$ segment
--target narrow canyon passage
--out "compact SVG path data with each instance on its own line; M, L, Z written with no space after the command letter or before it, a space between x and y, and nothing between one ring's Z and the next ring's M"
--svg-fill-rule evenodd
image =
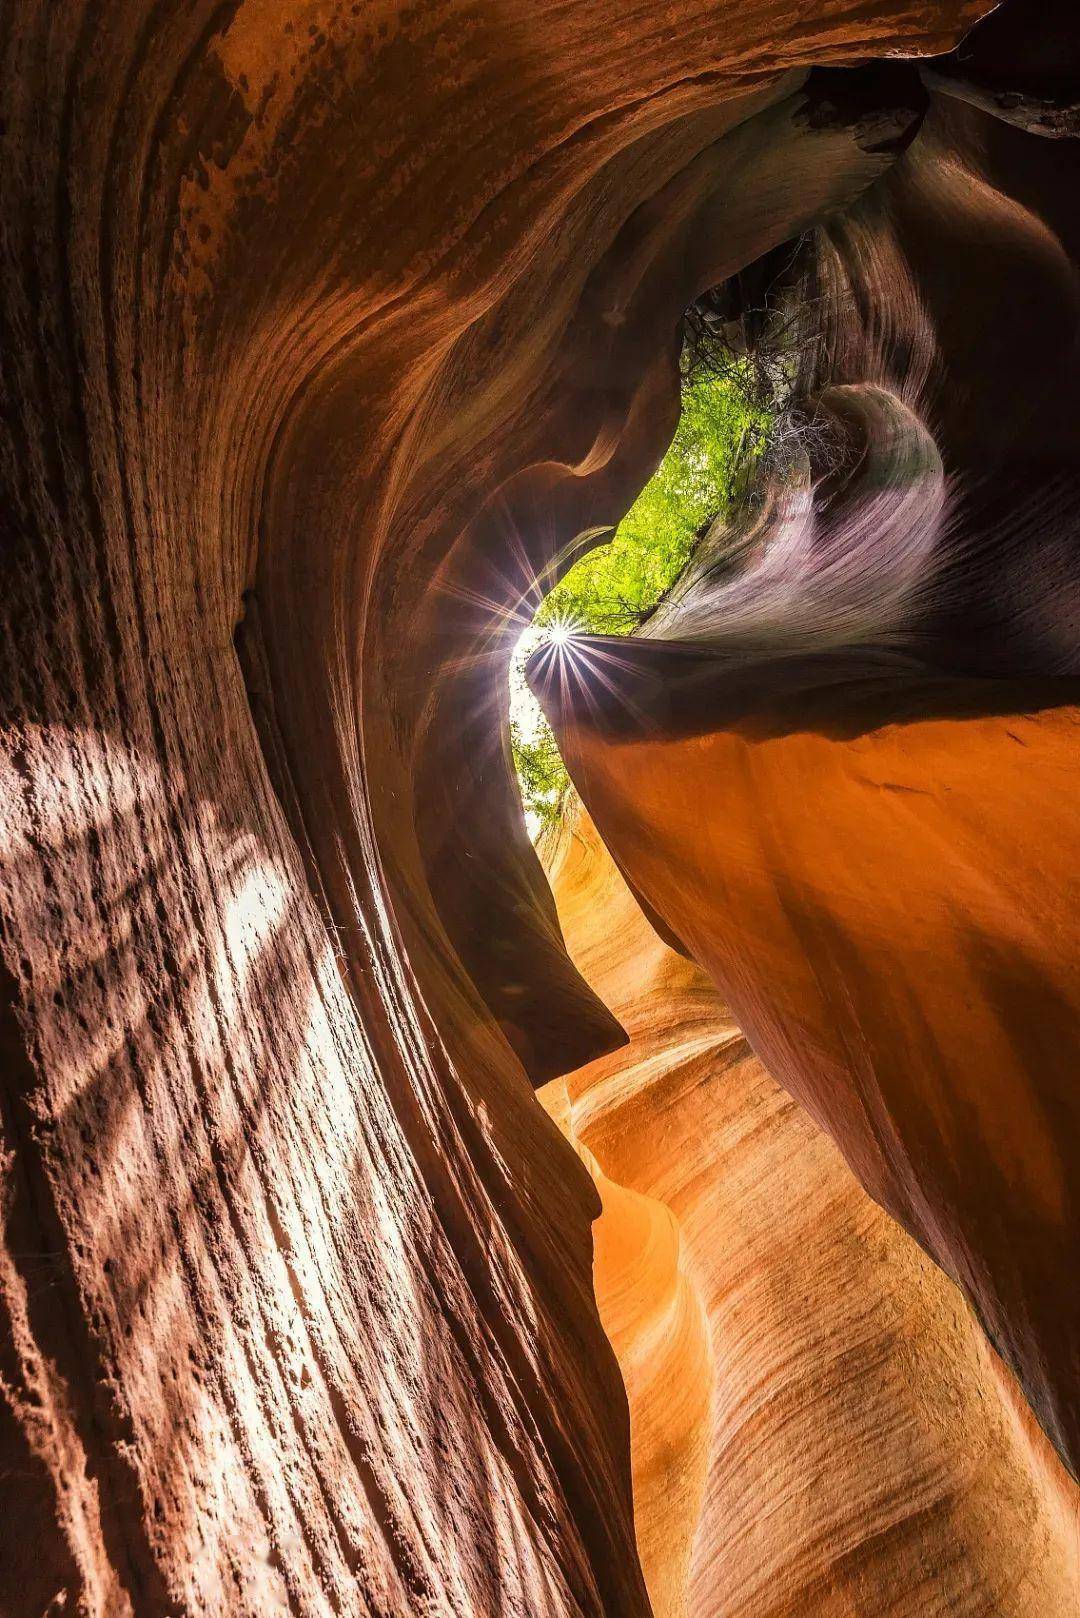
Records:
M1080 1399L1077 774L1080 654L1080 27L1066 0L11 0L0 8L0 1618L922 1618L1068 1618L1076 1608ZM614 635L562 633L526 665L581 804L533 847L515 781L508 675L522 630L576 557L619 530L681 427L689 354L731 357L756 445L722 503L683 525L679 569Z

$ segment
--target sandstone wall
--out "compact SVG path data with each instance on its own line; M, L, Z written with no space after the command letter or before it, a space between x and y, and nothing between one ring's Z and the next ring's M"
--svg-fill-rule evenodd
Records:
M975 33L943 77L933 73L931 106L914 139L880 184L804 239L795 302L808 312L806 358L797 392L816 432L778 475L741 537L749 560L734 576L724 566L723 528L704 544L687 576L632 643L578 642L532 666L581 793L633 889L716 982L767 1070L830 1132L862 1183L959 1283L1073 1475L1080 1463L1077 1165L1080 1122L1074 1071L1078 1009L1074 790L1080 637L1077 603L1080 442L1076 435L1080 282L1075 202L1080 145L1016 123L1004 76L1065 106L1060 75L1076 57L1075 34L1056 11L1062 59L1055 74L1022 30L1023 8L1011 6Z
M703 971L659 941L629 892L583 809L544 852L570 954L629 1030L630 1044L539 1092L592 1171L604 1206L594 1230L594 1281L602 1320L618 1356L630 1404L635 1518L642 1563L657 1618L790 1618L794 1615L1005 1614L1041 1618L1073 1611L1080 1596L1078 1493L952 1283L863 1191L832 1142L764 1071Z
M615 1044L619 1029L563 957L555 915L516 815L499 721L511 610L565 539L627 505L674 421L676 320L688 297L859 195L890 163L851 119L807 131L806 67L948 48L982 8L978 0L627 5L292 0L20 0L0 13L0 647L3 981L2 1607L13 1614L644 1614L631 1522L625 1404L590 1292L591 1181L534 1103L530 1085Z

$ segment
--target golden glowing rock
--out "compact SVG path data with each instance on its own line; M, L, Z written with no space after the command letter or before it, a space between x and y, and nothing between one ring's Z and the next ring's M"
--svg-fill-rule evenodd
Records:
M834 1145L756 1061L704 973L658 941L583 812L546 854L569 949L588 981L608 999L633 1037L629 1046L546 1088L540 1095L590 1167L604 1206L595 1230L594 1280L600 1313L619 1360L630 1404L635 1513L639 1548L656 1618L764 1618L997 1614L1018 1618L1065 1618L1080 1598L1077 1492L952 1284L859 1186Z

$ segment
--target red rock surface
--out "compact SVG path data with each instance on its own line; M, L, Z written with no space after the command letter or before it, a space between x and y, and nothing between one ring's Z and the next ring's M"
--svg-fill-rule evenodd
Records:
M540 1095L591 1168L604 1206L594 1230L594 1280L602 1319L618 1356L629 1397L637 1537L656 1618L789 1618L793 1615L1067 1614L1080 1600L1078 1494L953 1286L859 1185L830 1140L762 1068L702 970L661 943L638 908L583 810L544 853L570 953L590 983L616 1011L632 1037L629 1046L545 1087Z
M1014 4L977 32L932 83L932 102L915 137L879 184L805 237L781 273L767 260L766 291L793 315L801 347L795 391L803 425L760 502L740 519L741 565L731 567L724 523L705 537L686 574L632 643L577 642L531 669L562 739L573 776L620 868L667 932L709 971L767 1069L834 1138L860 1180L961 1286L1068 1467L1080 1472L1080 1231L1076 1195L1080 1108L1075 1080L1079 995L1074 806L1080 654L1075 536L1079 512L1080 246L1075 207L1080 145L1017 125L998 104L1007 58L1016 85L1067 110L1062 81L1076 64L1077 37L1055 6L1062 62L1053 76Z
M1015 1369L1046 1428L1066 1457L1075 1456L1076 1230L1072 1183L1077 1138L1076 1099L1070 1078L1080 997L1075 796L1071 789L1080 719L1074 707L1035 710L1047 691L984 681L1000 712L964 717L918 717L927 702L926 682L874 676L815 679L813 659L758 670L748 715L691 738L604 738L583 726L562 727L568 761L614 854L648 902L722 988L759 1058L838 1144L861 1182L963 1286L1002 1356Z
M590 1292L591 1181L535 1103L531 1086L615 1043L619 1030L563 956L555 914L519 821L500 728L509 640L503 615L570 534L625 509L674 421L676 322L690 298L857 199L892 162L850 117L810 127L807 66L949 49L986 0L753 3L393 5L370 0L20 0L0 11L0 904L3 956L0 1610L22 1615L452 1614L478 1618L647 1612L632 1530L625 1402Z

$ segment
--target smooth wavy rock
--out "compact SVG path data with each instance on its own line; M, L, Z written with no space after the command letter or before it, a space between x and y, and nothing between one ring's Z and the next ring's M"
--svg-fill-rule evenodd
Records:
M568 540L624 511L662 450L677 413L677 328L684 306L713 284L851 209L893 169L926 98L844 108L810 70L950 49L990 0L674 0L477 0L17 0L0 8L0 808L2 1239L0 1243L0 1609L13 1615L386 1618L644 1618L648 1603L634 1542L625 1399L590 1286L594 1184L535 1100L533 1086L615 1046L620 1028L571 965L514 796L502 721L515 612ZM1053 253L1039 291L1062 291Z
M1080 509L1080 237L1075 226L1080 144L1021 131L952 95L936 96L916 136L879 184L805 237L789 267L786 293L801 323L800 408L814 430L738 535L742 566L731 569L722 529L707 537L687 576L631 642L578 639L530 665L580 792L627 880L665 930L710 973L766 1068L835 1140L863 1185L959 1283L1072 1474L1080 1474L1080 1207L1080 1096L1075 1079L1080 993L1075 775L1080 713L1080 577L1075 538ZM1040 66L1011 8L1013 67L1024 83ZM996 35L979 29L961 53L976 72Z
M651 906L728 996L735 1016L767 1068L835 1140L862 1183L961 1284L1064 1457L1075 1457L1076 1230L1073 1182L1077 1134L1073 1055L1080 991L1080 901L1073 852L1079 829L1071 783L1080 733L1080 708L1062 706L1054 683L935 680L918 671L809 656L714 673L708 697L719 726L685 736L606 734L556 713L568 763L619 863Z
M631 1033L629 1046L544 1088L540 1096L590 1167L604 1206L595 1230L594 1281L602 1319L618 1356L629 1397L637 1535L655 1618L791 1618L795 1615L1012 1615L1039 1618L1072 1612L1080 1599L1077 1492L951 1282L862 1190L831 1140L764 1071L703 971L657 939L583 810L544 849L571 956Z

